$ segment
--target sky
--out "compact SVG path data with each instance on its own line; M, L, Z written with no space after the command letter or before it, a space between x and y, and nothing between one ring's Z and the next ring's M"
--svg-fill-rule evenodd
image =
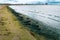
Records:
M0 0L0 3L9 2L13 2L24 3L28 2L37 1L45 2L47 0Z
M0 3L23 3L23 4L28 2L37 1L43 2L47 2L47 0L0 0ZM60 1L60 0L56 0L56 1Z
M37 1L45 2L47 0L21 0L21 2L26 2Z

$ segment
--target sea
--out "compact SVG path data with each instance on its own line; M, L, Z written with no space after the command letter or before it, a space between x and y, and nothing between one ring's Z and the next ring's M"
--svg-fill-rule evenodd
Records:
M33 19L43 22L45 24L50 26L51 27L55 28L60 29L60 5L10 5L12 6L8 6L10 7L16 11L17 12L25 15L28 16Z

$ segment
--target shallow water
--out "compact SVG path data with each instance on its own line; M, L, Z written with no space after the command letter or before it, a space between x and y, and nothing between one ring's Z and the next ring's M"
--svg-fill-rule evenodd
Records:
M46 25L50 26L54 28L60 29L60 6L58 5L20 5L16 6L17 5L13 6L9 6L14 9L16 10L14 11L16 11L23 14L28 16L32 18L42 22Z

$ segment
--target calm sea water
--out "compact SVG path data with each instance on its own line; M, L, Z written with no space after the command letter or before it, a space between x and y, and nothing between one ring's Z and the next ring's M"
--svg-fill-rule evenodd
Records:
M60 29L60 6L58 5L17 5L13 6L9 6L12 8L17 12L21 13L30 17L37 20L42 22L45 23L45 24L55 28Z

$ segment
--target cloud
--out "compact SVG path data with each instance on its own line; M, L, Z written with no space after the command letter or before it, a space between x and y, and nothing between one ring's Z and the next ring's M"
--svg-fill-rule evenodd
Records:
M18 4L23 3L24 4L25 3L35 1L46 2L49 0L0 0L0 3L14 3L12 4L16 3L20 3ZM60 1L60 0L54 0L56 1ZM51 0L51 1L52 1L53 0Z
M16 3L24 3L34 1L39 1L43 2L47 0L0 0L0 3L13 3L11 2Z

